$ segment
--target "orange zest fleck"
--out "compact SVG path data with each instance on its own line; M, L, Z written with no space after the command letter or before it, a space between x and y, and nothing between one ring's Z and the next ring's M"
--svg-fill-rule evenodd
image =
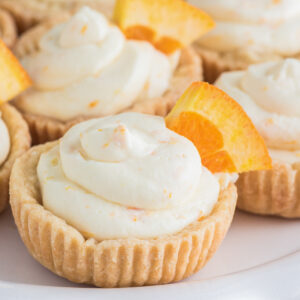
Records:
M126 130L124 126L121 126L119 129L121 133L121 134L125 134Z
M270 118L266 120L266 124L269 125L273 125L274 124L274 120L271 118Z
M90 107L88 108L93 108L97 106L99 104L99 100L93 100L95 101L91 101L88 106Z
M130 210L140 211L142 209L135 207L130 206L126 208Z
M264 86L263 89L264 91L268 91L269 87L268 86Z
M81 30L81 34L84 34L85 33L87 29L87 25L83 25L85 26L82 26Z
M56 157L54 158L53 158L51 162L52 166L57 166L58 164L58 158Z
M126 127L125 129L124 125L120 125L114 129L114 133L121 133L121 135L124 135L126 131Z
M195 82L188 88L178 101L173 109L165 119L168 128L191 140L197 148L202 160L203 165L213 172L246 172L246 171L267 169L271 168L271 159L263 139L259 134L251 121L240 105L225 93L219 89L207 83L201 82Z

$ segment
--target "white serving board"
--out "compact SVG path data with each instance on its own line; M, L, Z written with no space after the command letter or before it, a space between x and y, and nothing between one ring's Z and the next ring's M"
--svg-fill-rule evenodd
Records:
M66 299L133 299L249 299L300 299L300 220L288 220L255 216L241 212L237 212L230 230L222 245L210 262L198 273L183 282L161 286L119 289L102 289L81 285L74 284L53 274L38 263L29 255L19 236L10 211L8 210L0 216L0 299L53 299L59 297Z

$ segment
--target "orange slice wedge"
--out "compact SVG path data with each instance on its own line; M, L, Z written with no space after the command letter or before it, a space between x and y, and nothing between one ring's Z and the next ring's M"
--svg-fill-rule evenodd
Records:
M146 40L152 43L158 49L166 54L170 54L175 51L190 44L202 35L214 27L213 19L204 12L182 0L117 0L114 13L114 20L124 32L127 38L131 39Z
M29 77L20 64L16 58L3 42L4 41L0 40L0 104L9 100L13 98L31 85L31 81Z
M247 115L238 103L221 90L207 83L201 82L195 82L188 88L178 101L173 109L165 119L168 128L191 140L197 148L201 157L203 165L213 172L246 172L246 171L267 169L271 168L271 159L263 139L260 135Z

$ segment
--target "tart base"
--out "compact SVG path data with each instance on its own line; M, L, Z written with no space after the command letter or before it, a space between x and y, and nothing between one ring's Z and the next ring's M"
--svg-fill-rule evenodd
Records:
M167 115L181 95L192 82L202 80L202 67L198 56L193 48L189 47L190 48L183 49L181 55L178 67L175 71L170 83L170 87L163 96L155 98L136 102L130 107L116 113L131 111L149 114L153 114L163 116ZM15 102L16 107L18 107L22 113L29 126L33 142L34 145L58 139L73 125L87 119L98 117L98 115L86 117L81 116L67 122L63 122L52 118L26 113L18 102L22 102L22 97L26 97L26 94L22 94ZM44 33L56 24L67 18L67 16L62 16L58 19L52 20L39 25L26 32L19 40L14 49L19 59L26 55L34 53L38 47L38 41Z
M26 123L23 119L19 112L14 108L8 104L4 104L0 106L0 112L2 113L2 117L8 129L10 136L11 147L10 148L10 152L6 160L0 167L0 213L4 210L8 202L9 194L9 179L12 166L17 157L21 155L27 150L29 149L31 140L28 128Z
M253 213L263 215L270 215L279 216L287 218L300 218L300 163L295 164L281 163L277 162L273 164L273 169L265 171L257 171L241 174L237 182L238 194L238 198L237 207L242 210Z
M203 69L204 79L210 83L214 83L216 80L223 72L246 69L250 64L243 60L235 59L232 57L223 57L220 53L203 48L196 44L195 48L198 54L202 61Z
M44 266L58 275L66 278L74 282L91 284L101 287L115 287L138 286L170 283L184 279L202 268L218 248L226 233L231 223L235 208L237 195L235 185L231 184L221 192L218 201L210 215L191 224L176 234L161 236L151 239L139 239L133 238L97 241L93 239L87 239L77 230L45 209L41 204L41 197L36 170L40 155L55 146L57 142L54 142L38 146L31 149L17 161L13 168L10 183L10 201L14 218L22 239L32 256Z
M7 47L12 48L16 42L17 38L17 28L14 20L10 13L5 10L0 8L0 37L7 46Z

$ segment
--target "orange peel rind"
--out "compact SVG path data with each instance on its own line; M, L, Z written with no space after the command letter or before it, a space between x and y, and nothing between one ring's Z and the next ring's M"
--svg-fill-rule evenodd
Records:
M114 19L128 39L146 40L150 42L159 50L167 54L170 54L179 49L187 46L214 27L214 20L204 12L182 0L117 0L114 13Z
M1 39L0 41L0 104L10 100L30 86L32 84L31 80L16 58L10 50L5 45Z
M241 106L224 92L216 87L204 82L195 82L188 88L178 101L173 109L165 119L168 128L184 136L192 141L198 150L202 160L203 165L213 172L245 172L255 170L270 169L272 165L271 159L264 141Z

